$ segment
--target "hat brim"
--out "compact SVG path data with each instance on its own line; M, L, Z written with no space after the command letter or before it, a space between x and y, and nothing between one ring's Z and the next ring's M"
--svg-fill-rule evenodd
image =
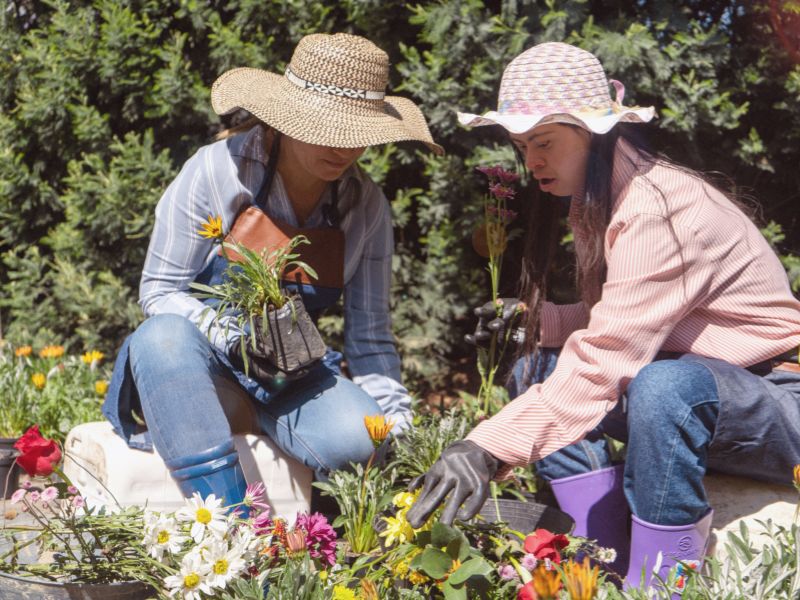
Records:
M482 115L457 112L458 119L461 124L470 127L494 125L500 125L510 132L517 134L524 133L538 126L550 123L563 123L577 125L597 134L604 134L611 130L619 122L634 123L647 123L655 117L655 107L622 107L619 111L601 115L576 112L570 113L518 114L490 111Z
M422 112L412 101L402 97L388 96L382 101L358 99L327 94L301 88L288 81L284 76L258 69L248 68L237 68L226 72L213 83L211 94L212 107L217 114L224 115L241 108L284 134L306 143L332 147L355 148L404 141L421 141L438 155L444 154L443 148L433 141Z

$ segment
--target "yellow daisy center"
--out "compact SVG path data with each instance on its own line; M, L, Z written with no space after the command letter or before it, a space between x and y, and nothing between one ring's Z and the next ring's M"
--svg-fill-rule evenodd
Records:
M190 573L184 577L184 587L190 589L196 587L200 581L200 577L195 573Z
M199 508L196 513L196 520L200 523L205 525L212 521L212 514L208 509L204 508Z
M168 542L170 538L170 535L168 531L164 530L160 531L159 531L157 539L159 544L164 544Z
M214 563L213 570L215 574L220 575L227 573L228 569L228 561L224 559L220 559Z

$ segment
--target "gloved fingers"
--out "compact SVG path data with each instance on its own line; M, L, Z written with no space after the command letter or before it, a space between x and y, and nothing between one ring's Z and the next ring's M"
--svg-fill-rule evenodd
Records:
M410 483L408 484L407 489L410 492L412 492L419 488L424 482L427 473L418 476L412 479Z
M473 311L475 315L481 318L490 318L496 316L496 310L493 302L489 301L483 305L474 309Z
M513 302L504 305L502 315L503 320L508 321L522 312L519 309L519 302Z
M495 318L488 323L486 327L489 331L499 333L502 337L502 332L504 331L506 323L503 319L499 318Z
M407 514L407 519L413 528L419 528L426 522L432 513L436 510L453 487L453 480L447 479L426 477L426 481L421 493Z
M484 504L488 495L489 488L487 482L481 482L477 487L473 489L472 494L464 501L461 509L458 513L458 519L464 521L468 520L475 516L480 510Z
M439 521L447 525L451 525L453 522L458 511L463 501L470 496L471 489L461 483L458 483L455 488L446 500L445 506Z

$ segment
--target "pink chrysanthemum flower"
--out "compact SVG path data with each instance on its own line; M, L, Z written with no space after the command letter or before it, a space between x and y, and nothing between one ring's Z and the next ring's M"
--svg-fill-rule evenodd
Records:
M327 520L325 516L319 513L314 513L310 515L303 513L298 513L294 527L303 530L306 534L306 544L310 554L313 558L318 558L322 557L331 566L335 564L336 541L337 537L336 533Z

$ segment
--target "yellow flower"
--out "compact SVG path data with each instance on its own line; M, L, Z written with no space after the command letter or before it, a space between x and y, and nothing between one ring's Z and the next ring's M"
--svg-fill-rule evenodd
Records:
M201 228L198 232L200 236L209 239L222 239L224 236L222 229L222 220L220 215L216 217L209 215L205 223L201 224Z
M544 564L540 564L533 572L533 586L540 600L552 600L556 599L559 590L561 586L561 580L558 572L555 568L548 570Z
M382 415L377 415L373 416L365 416L364 421L366 428L373 443L376 448L384 441L390 432L394 424L394 421L388 420Z
M410 562L409 560L402 560L392 566L392 572L395 577L401 579L405 578L408 575Z
M800 464L794 466L793 473L793 483L799 493L800 491Z
M424 575L424 574L416 570L411 572L408 578L409 582L415 585L420 585L425 583L429 581L428 577Z
M397 543L404 543L411 540L414 536L414 530L405 518L405 515L398 515L394 517L382 517L388 527L378 535L386 538L386 546L389 547Z
M96 394L100 396L104 396L108 389L109 385L107 381L103 380L96 381L94 386Z
M31 380L33 384L36 388L40 390L44 388L46 383L46 374L38 372L31 375Z
M597 588L597 580L599 572L599 567L595 566L591 568L588 557L585 557L582 564L578 564L571 560L564 565L564 571L566 586L570 600L592 600L596 594Z
M61 357L64 353L64 347L59 345L51 345L44 347L39 353L40 358L57 358Z
M393 498L393 504L402 510L406 511L411 508L421 492L421 487L414 492L403 491L396 494Z
M27 357L31 355L32 351L32 347L28 345L19 347L15 351L15 357Z
M85 353L81 356L81 359L86 365L97 364L105 357L103 353L97 350L93 350Z
M335 585L333 589L332 600L356 600L356 595L354 591L342 585Z

